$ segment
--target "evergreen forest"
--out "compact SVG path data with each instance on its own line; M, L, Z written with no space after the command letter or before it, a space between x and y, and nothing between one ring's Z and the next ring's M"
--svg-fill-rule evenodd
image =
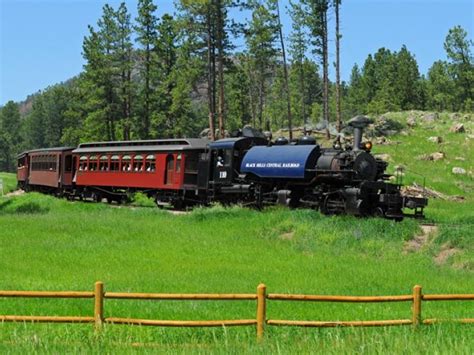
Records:
M474 112L474 71L473 42L465 29L457 25L447 32L444 43L446 57L434 62L425 76L421 74L414 54L405 45L396 51L382 48L368 55L362 66L354 65L349 82L340 81L340 50L344 37L340 30L340 0L292 0L287 8L280 7L277 0L175 0L175 14L157 15L157 4L152 0L138 0L137 17L133 19L125 2L115 8L106 4L97 23L89 25L88 32L83 41L82 52L85 64L82 72L75 77L29 96L25 102L9 102L0 108L0 171L14 171L16 154L27 149L60 146L73 146L86 141L128 140L199 136L203 130L210 139L225 137L247 124L266 132L286 128L290 136L294 127L320 127L340 130L343 122L357 114L377 115L390 111L418 110ZM280 17L285 10L292 20L291 35L284 37ZM249 13L248 21L242 23L230 15L236 10ZM328 73L333 65L336 77L331 81Z

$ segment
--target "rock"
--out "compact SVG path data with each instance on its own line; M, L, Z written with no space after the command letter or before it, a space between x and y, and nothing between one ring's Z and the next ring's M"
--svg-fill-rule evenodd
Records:
M376 119L374 124L373 127L373 134L376 136L388 136L396 134L400 131L402 130L403 126L402 124L394 120L388 118L384 116L381 116Z
M453 113L449 114L449 119L455 121L459 120L461 117L462 116L458 113Z
M201 132L199 135L201 138L209 138L210 140L210 130L211 129L207 128L202 131Z
M413 127L416 126L416 118L413 116L409 116L407 119L407 124L409 127Z
M433 136L428 138L428 141L439 144L443 142L442 137L437 136Z
M441 160L445 158L445 154L441 152L436 152L431 154L428 156L432 159L429 159L435 161Z
M455 160L460 161L465 161L465 158L463 157L455 157Z
M466 170L460 167L453 167L452 169L452 173L458 175L464 175L466 174Z
M434 121L439 119L439 114L435 112L436 113L428 113L423 116L423 120L426 122L434 122Z
M459 133L464 133L465 131L464 125L461 123L457 123L450 128L450 132Z
M444 159L446 156L444 153L440 152L437 152L429 154L424 154L417 157L416 159L420 160L431 161L436 161Z
M315 129L318 130L322 130L326 128L326 123L321 121L322 122L318 122L315 126Z
M376 140L376 144L380 144L379 145L387 143L387 141L386 137L382 137L384 136L377 138Z
M474 139L474 134L468 134L466 138L470 139Z
M391 160L391 156L388 154L376 154L375 157L381 159L385 161L389 161Z

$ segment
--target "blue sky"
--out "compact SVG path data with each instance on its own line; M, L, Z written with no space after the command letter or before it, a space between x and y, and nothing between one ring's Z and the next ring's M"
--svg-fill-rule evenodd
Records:
M21 101L28 95L48 86L68 79L80 72L84 63L81 53L83 36L87 34L87 25L96 23L101 14L101 8L107 2L116 7L121 1L81 0L0 0L0 106L9 100ZM404 44L416 57L422 74L425 74L433 62L446 57L443 47L443 41L450 27L461 25L468 31L470 39L474 38L474 0L343 0L341 11L342 45L341 50L342 78L348 81L353 63L362 64L369 53L373 53L382 46L396 51ZM290 33L291 23L285 9L289 0L280 0L285 37ZM166 12L174 13L173 0L155 0L160 15ZM135 18L137 1L126 1L131 14ZM334 61L334 44L331 37L331 61ZM245 14L231 13L241 20L245 19Z

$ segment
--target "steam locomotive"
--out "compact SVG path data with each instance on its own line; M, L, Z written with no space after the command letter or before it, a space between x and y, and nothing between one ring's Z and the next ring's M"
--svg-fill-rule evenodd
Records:
M406 216L403 209L410 209L415 212L409 216L423 217L423 210L428 200L423 197L410 197L401 195L401 185L388 182L390 175L385 173L388 163L371 155L371 142L362 143L363 130L371 121L363 116L358 116L347 122L354 130L354 145L343 147L337 143L331 148L321 148L312 137L306 136L292 143L282 138L272 142L253 130L243 130L239 136L210 142L203 139L172 139L83 143L76 147L49 148L29 151L19 154L17 177L20 189L41 191L72 199L77 198L121 203L132 193L139 191L153 198L158 206L170 205L175 208L208 204L212 202L237 203L262 207L269 204L281 204L293 207L303 207L316 209L327 215L347 214L359 216L377 216L398 220Z

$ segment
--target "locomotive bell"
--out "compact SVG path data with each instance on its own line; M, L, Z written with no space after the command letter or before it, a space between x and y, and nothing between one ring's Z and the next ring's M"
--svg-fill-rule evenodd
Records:
M283 137L279 137L275 140L274 145L287 145L289 142L287 138Z
M369 124L373 123L373 120L367 117L362 115L359 115L354 117L348 121L348 125L354 128L354 137L353 150L355 151L359 151L362 138L363 129L367 127Z

